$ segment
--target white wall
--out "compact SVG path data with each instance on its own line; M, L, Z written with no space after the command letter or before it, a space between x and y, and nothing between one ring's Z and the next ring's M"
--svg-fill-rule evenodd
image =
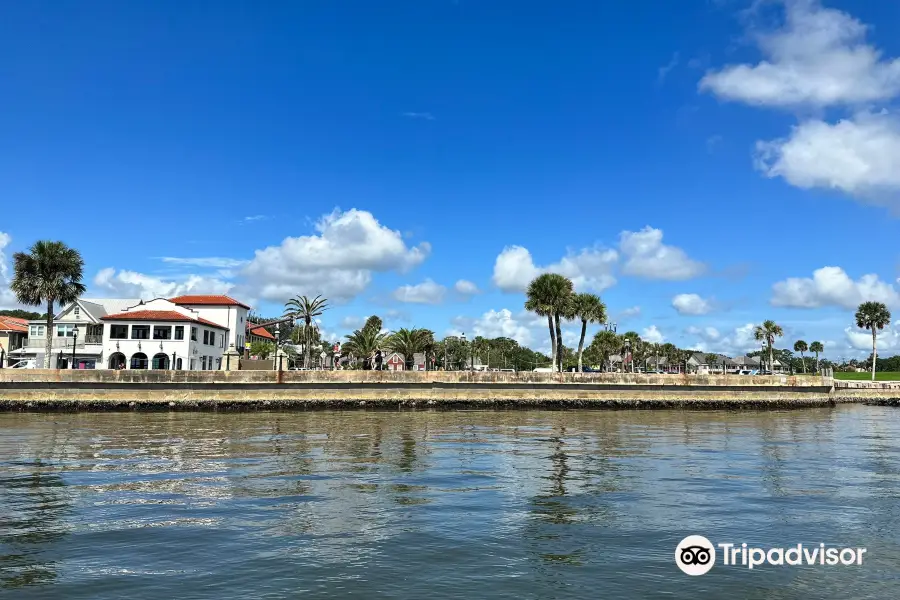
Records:
M239 351L242 349L242 344L246 335L246 321L249 311L242 307L236 306L185 305L186 307L202 318L224 326L228 327L228 344L234 344Z

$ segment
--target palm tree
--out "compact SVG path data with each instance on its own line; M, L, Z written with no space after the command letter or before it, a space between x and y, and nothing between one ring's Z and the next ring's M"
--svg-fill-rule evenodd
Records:
M61 242L45 241L37 241L27 253L19 252L14 254L14 275L10 287L19 303L30 306L40 306L45 303L47 307L46 322L45 357L44 367L49 368L52 351L54 308L57 303L61 306L75 301L86 291L86 287L82 282L84 262L80 253Z
M676 358L677 348L671 343L664 343L662 346L662 353L664 357L667 361L667 372L671 370L671 365L677 362L677 356Z
M542 316L548 316L548 324L551 334L552 358L554 371L561 369L562 347L562 340L560 319L562 315L568 314L573 292L573 284L569 279L561 275L550 273L546 273L537 277L529 284L525 308Z
M794 345L794 351L801 353L801 359L803 367L803 373L807 373L804 353L809 350L807 343L803 340L797 340Z
M329 308L326 299L318 294L312 301L306 296L299 295L285 303L285 309L284 316L303 321L302 329L304 345L304 366L308 369L311 346L310 337L310 332L313 327L313 323L315 318L322 315Z
M587 324L590 323L602 323L606 321L606 308L599 296L587 293L580 293L574 295L571 303L569 307L569 311L565 316L570 319L580 319L582 324L580 338L578 348L578 372L583 372L583 353Z
M819 353L824 352L824 348L822 343L818 341L813 341L809 346L809 351L815 353L816 357L816 372L819 373Z
M634 372L635 357L640 354L640 348L641 340L639 334L634 331L628 331L621 336L621 342L623 361L622 365L623 371L627 371L624 361L626 357L626 352L624 351L626 339L630 350L630 357L631 371Z
M765 341L768 347L769 361L769 370L774 373L773 349L773 345L776 337L783 337L783 328L772 320L767 320L755 328L754 333L754 338L758 341Z
M388 350L404 355L405 359L405 369L410 370L414 360L414 354L421 352L425 352L433 341L433 332L426 329L408 329L402 328L389 337L385 343Z
M875 380L877 352L876 346L877 330L882 329L891 323L891 314L884 303L871 301L867 301L859 305L855 315L856 325L862 329L870 329L872 333L872 380Z
M373 355L378 348L383 346L388 333L380 333L380 328L377 330L373 328L363 327L346 336L347 341L343 347L348 353L352 353L354 356L363 358L364 360Z
M712 367L714 367L719 358L717 354L713 353L707 353L705 356L705 360L708 365Z
M617 335L613 331L605 330L601 330L595 334L590 346L591 353L599 357L601 366L605 368L608 366L610 356L621 348L621 342Z

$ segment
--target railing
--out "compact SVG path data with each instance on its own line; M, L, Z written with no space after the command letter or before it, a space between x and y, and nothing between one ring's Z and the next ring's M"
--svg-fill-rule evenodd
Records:
M102 340L103 336L101 335L85 335L84 338L84 344L91 345L98 345L102 344Z

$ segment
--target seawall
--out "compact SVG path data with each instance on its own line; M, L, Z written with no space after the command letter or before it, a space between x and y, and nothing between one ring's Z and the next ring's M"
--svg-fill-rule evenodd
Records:
M522 373L327 371L208 371L8 370L0 370L0 410L96 410L158 408L162 409L387 408L438 408L461 407L484 408L663 408L667 407L720 408L796 407L830 405L838 401L861 401L853 398L836 398L831 378L790 376L650 375L619 373Z

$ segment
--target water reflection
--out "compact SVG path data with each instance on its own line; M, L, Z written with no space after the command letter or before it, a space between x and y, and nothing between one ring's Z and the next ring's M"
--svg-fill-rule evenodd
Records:
M900 433L897 419L889 408L851 407L771 412L463 412L8 414L0 414L0 591L28 589L66 598L254 597L261 596L461 597L594 598L600 588L610 597L646 597L665 591L674 597L695 598L712 590L737 597L886 597L897 582L900 457L892 442ZM838 542L868 546L871 566L852 575L816 570L779 570L755 578L736 570L687 581L672 570L671 549L682 536L697 532L725 539L772 544Z

